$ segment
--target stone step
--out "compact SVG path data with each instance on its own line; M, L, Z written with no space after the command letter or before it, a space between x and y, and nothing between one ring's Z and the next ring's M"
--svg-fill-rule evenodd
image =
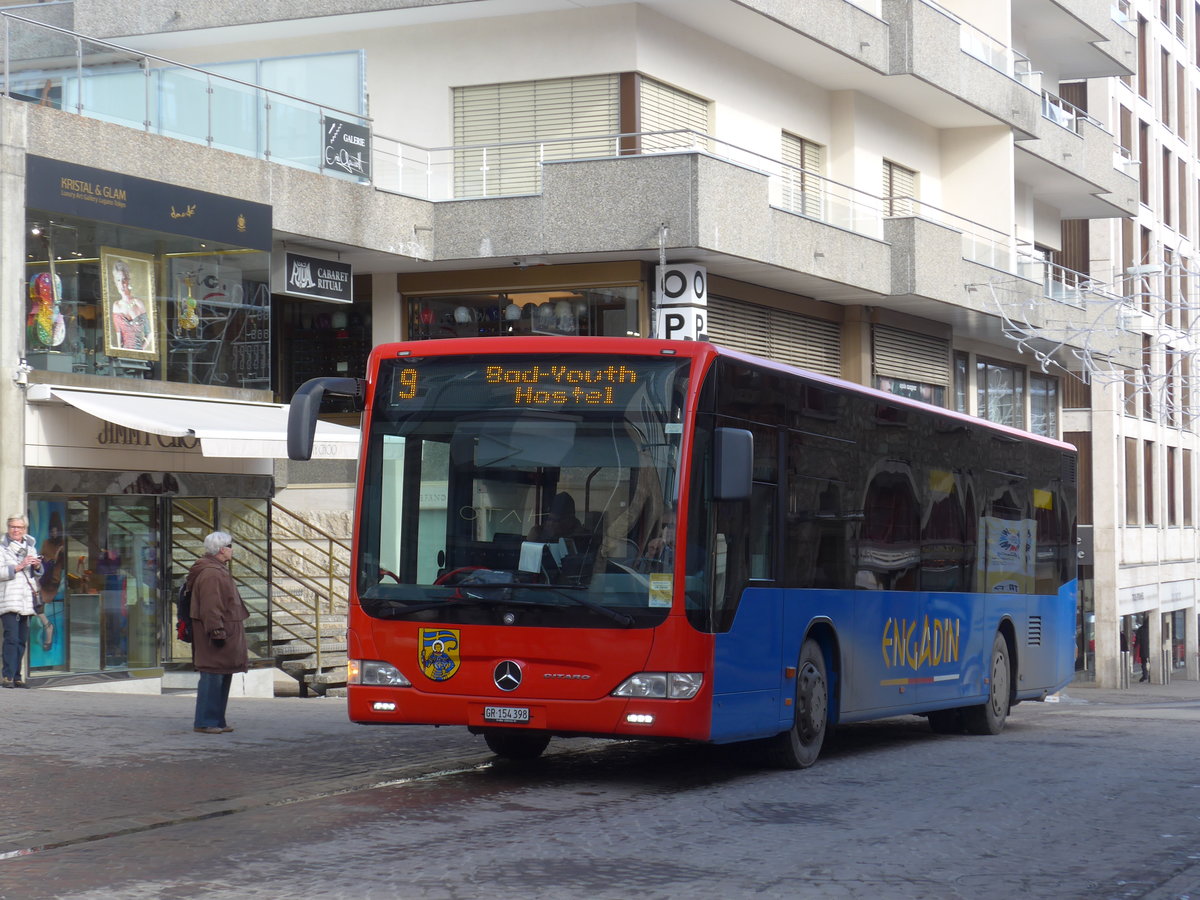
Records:
M316 672L317 663L315 653L309 656L299 659L278 661L278 666L285 672L300 680L305 680ZM322 665L321 672L326 673L333 671L341 672L341 682L345 682L346 654L334 652L327 654L323 652L321 661Z
M286 643L294 641L305 642L311 642L317 638L317 632L311 625L277 626L272 630L272 636L275 641L281 643ZM320 632L320 640L345 640L346 634L346 628L344 624L336 627L327 627L323 625Z
M283 644L274 644L271 649L272 654L278 658L285 658L307 657L311 655L315 664L315 648L313 644L306 642L292 642ZM323 641L320 646L322 655L333 653L339 653L344 656L347 650L347 645L344 641Z

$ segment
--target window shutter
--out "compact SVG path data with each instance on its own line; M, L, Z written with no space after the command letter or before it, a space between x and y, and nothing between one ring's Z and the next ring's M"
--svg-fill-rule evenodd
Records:
M888 161L883 160L883 181L886 216L909 216L914 214L913 200L916 195L916 172Z
M707 136L710 130L709 101L643 76L640 80L639 98L641 131L648 134L642 140L642 152L659 152L668 150L691 149L700 144L702 149L708 149L707 140L697 135ZM699 134L676 134L658 135L649 133L684 130Z
M783 132L782 157L785 164L783 183L783 209L818 219L823 219L823 196L822 181L824 148L819 144L789 133Z
M841 360L840 326L836 323L804 316L789 311L749 304L709 295L707 314L709 337L714 343L835 377L840 376Z
M939 386L950 386L950 348L947 340L933 336L906 331L885 326L875 325L872 330L873 344L873 368L875 376Z
M455 147L473 147L455 151L455 197L464 197L535 193L541 189L541 161L615 154L614 136L618 130L618 75L595 76L462 87L453 90ZM498 148L501 143L545 140L551 143Z

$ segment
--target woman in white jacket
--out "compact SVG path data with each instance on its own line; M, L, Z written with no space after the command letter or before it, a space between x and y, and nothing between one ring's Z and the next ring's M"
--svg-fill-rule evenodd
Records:
M38 581L42 568L35 541L27 534L28 524L24 516L11 516L7 521L7 533L0 541L0 619L4 630L0 687L9 688L28 687L22 676L22 663L29 635L29 619L35 612L35 603L40 604Z

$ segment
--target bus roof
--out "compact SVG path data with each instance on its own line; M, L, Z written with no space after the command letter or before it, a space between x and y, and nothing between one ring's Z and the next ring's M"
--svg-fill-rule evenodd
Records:
M874 398L892 405L910 408L1023 441L1039 443L1073 452L1077 449L1069 443L855 383L763 357L702 341L677 341L632 337L589 337L538 335L537 336L452 338L379 344L372 351L369 372L374 373L377 361L398 357L411 357L524 354L560 352L578 354L674 355L700 360L704 369L717 357L726 357L783 373L800 376L815 383Z

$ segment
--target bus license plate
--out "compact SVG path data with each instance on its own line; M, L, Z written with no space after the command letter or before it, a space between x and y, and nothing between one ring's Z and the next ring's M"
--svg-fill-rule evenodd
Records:
M486 721L501 722L528 722L530 718L530 712L529 708L486 706L483 711L483 717Z

